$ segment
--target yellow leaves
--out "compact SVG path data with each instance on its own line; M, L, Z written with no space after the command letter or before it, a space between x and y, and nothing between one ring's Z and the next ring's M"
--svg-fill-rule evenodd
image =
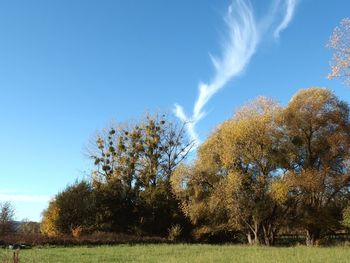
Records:
M200 148L196 159L188 166L180 166L174 175L172 183L177 195L181 199L183 209L193 222L203 226L198 232L213 231L214 227L223 225L227 229L237 228L244 229L250 224L263 224L266 219L278 224L288 219L289 213L298 215L300 224L307 222L317 222L318 213L325 215L330 202L337 199L340 193L347 191L350 177L347 173L349 166L350 127L348 117L349 109L346 103L340 100L329 90L322 88L311 88L299 91L292 99L286 108L282 108L271 100L264 98L260 98L239 109L233 117L221 124Z
M343 121L344 115L344 105L330 90L323 88L311 88L300 90L291 100L283 113L283 121L288 128L289 136L300 136L306 140L318 130L324 128L333 123L337 125Z
M269 160L268 156L273 147L274 140L274 136L277 135L278 119L282 108L270 98L260 97L237 110L233 118L222 123L199 149L198 155L198 159L202 168L211 171L219 170L225 168L229 170L234 169L238 161L248 164L252 162L259 163L263 162L265 166Z
M188 216L193 224L197 224L200 219L209 217L208 216L208 208L206 203L202 202L193 202L185 206L185 211L186 216Z
M225 221L225 224L235 225L239 224L241 216L246 217L250 216L253 208L247 208L246 203L254 208L255 200L262 199L267 189L269 172L274 169L271 151L274 146L275 137L278 126L277 119L280 115L281 107L271 99L260 97L237 111L233 118L221 124L199 149L197 158L190 166L180 165L172 177L172 185L174 193L182 202L183 211L190 217L192 222L197 223L202 218L215 222Z
M270 98L262 96L255 98L255 100L251 101L236 111L234 115L234 119L241 120L243 120L255 118L269 118L273 116L275 112L277 112L280 108L280 107L277 102Z
M227 193L228 194L238 190L242 183L242 175L236 172L230 172L227 176L226 184L225 186L225 190Z
M305 169L298 173L299 174L294 173L290 173L289 179L289 183L291 187L298 189L299 189L303 192L308 193L322 193L325 191L326 183L326 178L329 174L327 173L330 171L321 170L321 171L314 169Z
M173 192L177 198L182 199L186 197L186 192L185 190L189 181L191 177L191 172L190 167L187 166L183 164L180 164L172 175L170 179L171 186Z
M274 101L260 96L259 98L238 110L232 119L221 124L219 132L223 142L221 145L221 155L222 161L226 167L230 167L239 159L245 163L256 162L260 162L267 159L268 154L273 147L273 137L277 127L277 118L280 113L280 107Z
M59 209L56 204L55 201L51 201L53 202L50 202L49 207L43 213L43 218L41 224L41 232L45 235L52 237L58 236L60 234L57 228L57 227L56 223L59 216Z
M286 181L281 179L280 180L276 180L272 182L270 188L271 196L277 203L281 204L285 203L288 199L289 187Z
M198 160L201 164L197 163L202 169L213 170L217 169L221 164L220 152L221 152L222 139L220 135L220 127L216 132L211 135L200 147L198 151Z
M317 112L323 109L325 105L335 99L334 94L329 90L325 88L313 87L314 88L303 89L299 90L292 98L288 104L287 111L308 112Z

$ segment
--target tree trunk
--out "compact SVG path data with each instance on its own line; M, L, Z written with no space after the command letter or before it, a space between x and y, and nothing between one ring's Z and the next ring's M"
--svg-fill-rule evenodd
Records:
M253 245L252 240L251 234L250 231L247 235L248 244L251 245Z
M247 233L247 238L249 246L250 245L258 245L259 243L258 233L256 231L252 231L252 232ZM254 239L252 238L252 234L254 235Z
M275 239L275 237L276 229L270 224L266 225L263 225L263 229L264 239L265 245L268 246L274 245Z
M254 245L259 245L260 243L257 229L255 232L254 230Z
M258 245L260 244L259 235L259 224L256 222L254 222L254 232L253 230L254 236L254 245Z
M320 237L320 229L317 229L311 228L306 230L306 245L309 246L313 246L317 243L316 242Z
M247 233L248 244L249 243L251 245L258 245L260 244L259 235L259 224L256 222L254 222L254 225L249 225L249 229ZM252 234L254 236L252 237ZM254 238L255 239L251 239L253 238Z

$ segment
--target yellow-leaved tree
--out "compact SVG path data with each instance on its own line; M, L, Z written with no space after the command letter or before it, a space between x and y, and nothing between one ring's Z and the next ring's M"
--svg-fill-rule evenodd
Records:
M280 156L278 151L280 142L279 121L281 110L277 103L267 98L261 97L237 111L233 118L220 125L216 130L199 149L198 158L190 165L182 165L176 172L172 182L175 193L182 202L182 207L185 213L200 230L212 231L225 229L227 231L239 231L245 233L249 244L256 244L263 243L267 245L273 244L275 235L280 223L280 216L288 210L283 207L288 198L283 199L270 187L281 179L282 171L279 171Z
M56 204L55 201L51 201L47 209L43 211L42 216L42 221L40 227L42 233L50 237L55 237L59 235L60 233L57 227L57 220L59 216L59 209Z
M290 193L293 197L296 208L296 221L301 228L305 230L307 245L314 245L318 239L329 231L337 228L341 219L341 212L349 197L350 175L349 170L350 150L350 132L349 109L348 105L339 99L329 90L322 88L301 89L291 100L283 113L283 121L284 125L282 130L285 138L283 147L286 151L287 162L285 167L288 171L284 179L288 185Z

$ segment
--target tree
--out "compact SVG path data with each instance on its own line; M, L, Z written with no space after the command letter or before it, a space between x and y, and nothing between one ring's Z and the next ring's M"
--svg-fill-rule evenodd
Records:
M25 234L39 234L41 232L40 229L40 223L27 220L28 219L23 219L25 220L22 220L21 224L18 230L18 232Z
M90 152L90 156L94 161L96 168L93 174L93 184L96 189L100 189L100 197L96 199L100 208L99 213L100 225L109 226L115 231L134 231L135 228L143 233L165 235L172 223L183 219L177 205L177 201L172 194L170 184L170 179L175 168L184 160L194 144L186 139L184 125L172 121L164 115L148 116L133 125L121 125L111 128L106 132L98 135L94 149Z
M0 235L5 235L13 231L13 223L15 212L15 211L11 203L9 202L2 202L4 203L0 203Z
M222 129L223 143L222 147L223 151L222 156L224 161L224 165L229 171L226 200L228 200L227 207L230 212L230 219L236 223L237 227L247 233L248 241L253 234L254 239L253 243L259 243L264 242L267 246L274 242L274 236L277 229L276 221L279 208L270 192L271 183L279 177L277 171L279 163L279 140L277 131L279 126L278 119L280 111L280 107L270 99L264 98L258 98L257 100L243 107L238 111L233 119L225 124ZM263 240L259 240L259 235L263 235Z
M349 168L349 151L350 135L349 108L347 104L336 97L331 91L321 88L312 88L299 91L292 99L284 111L283 116L284 127L280 130L285 134L282 147L286 153L285 167L288 171L284 179L295 201L298 223L306 231L307 245L313 245L323 232L336 228L341 218L341 212L348 196L350 179Z
M89 232L93 230L95 225L95 200L93 190L90 183L84 181L76 182L72 185L66 187L66 189L56 195L54 200L50 202L49 208L43 213L43 217L42 228L43 232L50 236L55 236L61 234L71 234L73 230L79 227L85 232Z
M95 221L95 215L96 211L95 207L95 198L92 186L89 182L85 181L80 181L68 186L61 192L56 195L55 200L57 206L59 210L59 215L56 222L58 230L62 233L67 234L71 234L74 229L78 227L82 228L84 232L89 232L94 229Z
M40 225L40 229L43 234L48 236L51 237L55 237L60 235L61 234L58 228L57 224L57 220L59 216L59 209L56 203L53 199L49 204L48 208L46 209L42 212L42 220Z
M331 63L331 72L328 76L329 79L338 78L342 79L346 85L350 85L350 18L344 18L340 23L340 25L335 28L333 32L327 45L327 47L333 49L334 53L333 52L333 57Z
M277 121L281 108L271 100L266 98L260 98L238 110L234 117L220 125L216 130L199 149L197 160L190 166L181 166L177 171L173 181L173 190L182 201L182 208L193 223L209 231L215 231L215 229L225 229L229 231L238 230L245 234L250 244L264 243L268 245L273 244L279 216L282 212L281 203L275 198L271 189L272 182L277 181L279 177L278 170L280 157L278 153L279 143Z

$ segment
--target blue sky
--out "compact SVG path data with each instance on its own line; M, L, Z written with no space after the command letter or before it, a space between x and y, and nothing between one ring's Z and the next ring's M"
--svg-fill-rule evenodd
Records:
M124 121L136 118L148 110L160 110L171 111L178 102L190 116L198 93L198 83L209 82L215 72L208 53L220 56L226 28L223 18L232 1L226 0L213 1L207 0L97 1L37 1L2 0L0 4L0 124L0 201L11 199L15 205L17 219L39 220L41 211L47 206L47 200L77 178L83 178L89 175L90 162L84 155L84 148L94 133L108 124L111 120ZM196 125L196 131L203 140L218 123L232 115L234 109L259 95L268 95L285 104L298 89L313 86L329 87L344 100L350 102L350 90L336 80L326 80L331 52L324 47L333 29L343 17L349 17L350 4L349 0L299 0L292 20L277 40L267 34L260 42L244 71L226 84L205 106L206 116ZM265 16L267 1L251 0L251 5L257 17Z

